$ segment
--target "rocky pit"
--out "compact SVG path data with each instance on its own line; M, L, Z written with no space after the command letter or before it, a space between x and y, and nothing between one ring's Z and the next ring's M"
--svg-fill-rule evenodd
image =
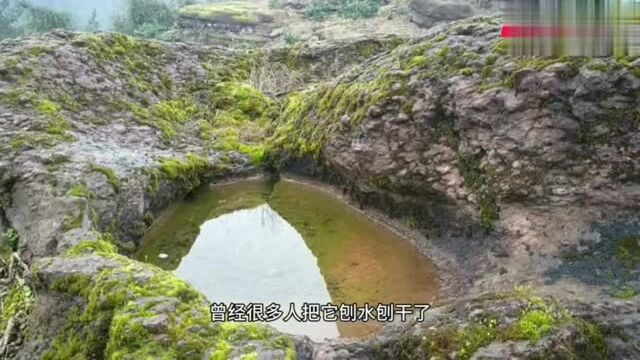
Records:
M0 42L0 225L4 246L17 251L29 268L3 265L3 276L18 273L24 281L4 282L0 350L7 359L147 359L404 359L424 358L483 359L521 358L640 359L639 241L640 67L639 59L524 59L510 57L499 37L500 26L495 18L476 17L433 29L418 39L362 47L346 42L309 51L281 48L269 51L237 52L214 46L143 41L117 34L81 34L62 32ZM284 335L270 327L250 324L211 324L207 299L192 287L161 268L132 259L143 237L163 209L204 184L262 173L290 174L321 183L340 197L401 233L436 264L440 275L440 294L426 322L386 327L381 333L368 339L313 342L309 338ZM283 95L273 91L260 69L299 75L305 85ZM351 70L337 77L317 67ZM339 54L356 53L353 64Z

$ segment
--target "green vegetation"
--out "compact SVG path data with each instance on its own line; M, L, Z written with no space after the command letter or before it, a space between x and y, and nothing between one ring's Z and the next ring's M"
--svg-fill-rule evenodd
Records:
M62 109L60 105L50 100L40 100L37 106L37 110L45 117L49 120L47 126L45 130L47 134L54 135L64 135L70 126L68 122L60 115Z
M189 191L199 186L204 177L210 176L213 168L209 160L201 156L194 154L187 154L186 159L169 158L163 159L161 162L160 170L165 177L173 181L177 181L185 185Z
M6 288L4 289L9 291L0 298L1 302L0 311L0 330L4 331L6 328L9 321L16 316L20 314L28 314L31 310L35 301L35 295L30 287L21 279L17 279Z
M53 10L46 7L31 5L29 1L21 0L0 0L0 39L9 38L36 33L41 33L49 31L53 29L72 29L72 20L70 14Z
M123 33L145 38L157 38L161 37L163 33L171 29L175 23L176 17L175 9L170 6L170 3L162 0L127 0L125 10L114 19L114 29Z
M315 0L305 9L305 16L315 20L321 21L330 16L335 15L342 18L351 19L369 18L377 15L377 14L381 5L381 0Z
M290 94L285 104L273 137L270 141L270 150L271 156L283 151L302 157L311 155L318 160L324 146L325 141L338 126L346 120L351 125L358 125L367 117L369 109L386 101L390 101L394 96L406 94L408 90L404 79L399 79L384 69L379 69L374 78L367 80L341 83L329 85L323 84L305 91Z
M473 75L474 72L472 68L465 68L461 70L460 69L460 74L464 76L469 76Z
M514 337L535 341L539 340L553 330L558 320L554 314L549 311L549 309L545 309L541 310L534 310L525 312L518 321L513 333L518 334Z
M613 297L621 299L627 299L625 300L631 299L637 294L636 290L632 287L628 286L622 286L614 291L612 294Z
M17 150L25 148L50 148L62 142L72 142L76 140L73 136L66 134L62 135L52 134L46 134L30 132L29 133L25 133L14 136L10 141L10 145L12 148Z
M15 229L9 228L11 229L6 230L2 235L4 244L6 244L11 251L18 251L19 241L19 236Z
M499 207L497 203L497 198L496 193L491 184L492 183L489 172L481 166L481 161L483 154L474 155L472 154L458 154L458 168L464 180L464 186L470 190L476 195L479 209L480 224L487 233L494 229L494 224L499 218Z
M616 257L626 268L631 269L637 269L640 265L640 236L630 236L621 239L617 241L616 248Z
M215 149L227 151L236 151L250 156L255 164L260 164L264 156L264 140L271 131L274 120L277 116L278 107L276 103L254 88L246 84L234 82L224 82L216 85L210 100L211 107L218 109L212 118L200 123L200 137L206 144Z
M429 61L429 60L426 56L422 55L416 55L416 56L412 58L410 62L403 68L406 70L410 70L417 67L424 67Z
M96 253L102 256L107 256L119 253L116 245L109 241L105 237L101 237L100 239L93 241L84 241L75 246L68 250L66 254L69 256L78 256L83 255L89 253Z
M258 7L249 2L236 1L217 3L208 3L189 5L179 10L179 16L193 18L219 23L243 25L256 25L262 21L269 18L269 16L261 12Z
M63 227L63 231L67 232L68 231L82 227L82 221L83 223L84 214L82 210L78 215L74 216L67 216L67 217L64 222Z
M70 189L67 194L70 196L88 199L92 199L96 197L95 193L90 190L85 184L79 183L74 185L70 188Z
M515 322L501 323L497 318L492 316L484 317L466 327L459 329L450 326L446 326L426 331L422 336L422 347L428 358L446 358L450 354L455 352L459 359L469 359L481 348L495 341L528 341L535 344L544 337L557 331L566 326L575 327L586 340L586 344L576 347L568 343L562 345L563 352L570 358L607 359L608 349L601 330L594 324L571 316L568 311L555 302L543 299L526 291L517 290L510 293L496 294L486 300L491 302L512 301L522 302L526 307L520 311ZM544 354L539 354L542 358L546 358Z
M54 280L52 290L83 298L87 305L69 310L68 321L43 359L100 358L118 359L126 357L137 358L181 359L202 358L208 351L224 356L234 348L251 356L255 348L239 348L235 344L253 340L264 343L264 348L279 348L289 352L293 347L293 340L276 337L268 328L252 324L223 323L218 326L211 324L207 301L187 283L178 279L172 274L151 266L138 263L118 254L112 244L102 241L82 243L69 251L67 256L102 256L122 265L118 268L103 270L94 276L72 275ZM131 301L142 298L151 299L174 298L179 301L177 308L168 315L166 323L160 331L169 338L164 342L158 340L157 333L145 327L144 322L148 319L164 316L156 310L161 299L149 302ZM143 281L138 278L140 274L145 274Z
M139 122L153 127L158 129L162 132L165 139L170 139L176 136L178 132L178 126L183 125L191 120L199 114L200 110L197 104L193 103L189 98L181 98L180 99L161 102L152 106L150 109L136 104L131 104L130 107L132 111L136 116Z
M117 175L113 169L106 167L94 164L92 164L92 171L100 173L104 175L107 179L109 183L117 193L118 192L120 191L120 186L121 186L119 177Z

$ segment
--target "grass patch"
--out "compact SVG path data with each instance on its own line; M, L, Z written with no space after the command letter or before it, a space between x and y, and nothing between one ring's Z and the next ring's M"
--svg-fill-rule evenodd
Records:
M121 186L120 180L116 173L113 169L95 164L91 164L92 171L100 173L104 175L107 179L109 183L113 188L116 192L120 192Z
M85 184L79 183L78 184L74 184L67 193L67 195L74 197L89 199L93 199L96 197L95 193L90 190Z

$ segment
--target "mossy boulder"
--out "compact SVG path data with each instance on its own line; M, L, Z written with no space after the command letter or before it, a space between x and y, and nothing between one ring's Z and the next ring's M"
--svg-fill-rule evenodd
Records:
M182 359L209 358L213 359L250 358L265 352L277 359L292 359L295 355L292 340L265 326L249 324L212 323L208 303L205 298L185 282L154 266L136 262L117 254L115 246L103 241L81 243L65 255L55 258L42 259L35 265L39 279L37 287L40 296L33 313L35 317L44 316L52 298L65 299L66 307L62 313L50 313L37 321L42 321L39 327L34 329L22 351L30 356L38 354L44 359L93 358L126 359L156 358L161 359Z

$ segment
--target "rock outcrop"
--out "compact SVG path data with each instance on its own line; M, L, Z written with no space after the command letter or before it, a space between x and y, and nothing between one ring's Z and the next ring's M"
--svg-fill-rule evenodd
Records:
M232 46L236 48L253 48L264 44L270 40L271 32L277 27L283 25L267 8L261 8L260 4L232 1L228 2L204 3L190 5L180 9L175 36L180 40L212 45Z
M290 96L273 139L271 157L273 167L320 176L341 185L364 207L375 207L420 229L428 237L424 244L452 254L456 269L462 269L467 282L444 289L446 294L509 288L518 283L549 284L545 289L558 295L564 283L549 275L579 248L583 257L600 241L624 254L636 246L628 238L638 237L636 226L640 185L638 175L640 92L640 62L632 59L591 59L581 58L527 59L510 57L499 35L499 24L490 18L477 18L452 24L419 41L399 47L386 56L377 57L335 81ZM602 261L614 264L611 272L630 271L637 276L636 264L628 268L614 250L603 254ZM622 286L636 286L634 281L607 282L599 290L610 293ZM625 328L631 338L637 336L637 322ZM591 293L586 283L577 284L575 293ZM620 231L605 234L601 229L615 225Z
M222 70L218 66L206 67L211 59L223 60L234 55L213 49L203 51L203 47L182 45L167 46L157 43L134 40L122 35L81 35L69 33L54 33L43 37L20 41L5 41L0 46L2 52L0 89L2 108L0 115L2 207L4 215L23 240L22 249L27 258L56 255L95 232L112 232L124 248L132 248L157 210L200 183L196 174L216 169L219 175L248 171L253 167L251 158L259 157L259 136L264 131L246 120L256 137L239 139L237 135L225 135L225 143L218 140L224 135L211 129L213 123L225 121L207 115L212 102L218 101L221 108L235 105L221 100L226 96L242 102L233 91L239 86L255 105L252 114L269 109L271 101L251 88L232 81L235 76L244 76L248 70L231 66ZM247 156L239 155L241 145Z
M30 312L30 324L46 325L22 330L27 336L16 356L27 359L33 354L47 358L157 357L165 351L177 358L291 358L295 349L300 359L437 357L466 358L536 357L541 358L639 358L640 322L637 275L640 127L640 64L637 59L521 59L508 56L495 18L474 18L431 30L426 37L401 45L395 40L350 48L343 44L327 50L325 63L316 68L308 65L326 52L308 49L247 55L216 47L141 41L117 34L86 35L60 32L0 44L0 229L13 231L11 238L31 264L37 301ZM366 341L314 343L281 335L265 326L210 325L205 298L169 273L116 254L130 252L160 209L206 181L254 172L261 166L309 174L341 185L363 208L376 208L423 234L417 247L443 255L433 260L452 276L444 277L443 299L426 323L388 328L382 335ZM317 82L298 92L266 92L255 69L273 63L289 71L317 70L309 79ZM540 286L541 297L523 290L504 292L523 282ZM263 94L286 98L281 111L277 101ZM595 264L599 271L591 276L584 269ZM625 275L607 283L607 273ZM329 78L349 68L353 69L334 80Z
M416 23L423 27L431 27L438 23L466 18L473 14L473 7L467 2L461 0L452 2L450 1L424 0L412 0L410 6L412 13L412 20Z

